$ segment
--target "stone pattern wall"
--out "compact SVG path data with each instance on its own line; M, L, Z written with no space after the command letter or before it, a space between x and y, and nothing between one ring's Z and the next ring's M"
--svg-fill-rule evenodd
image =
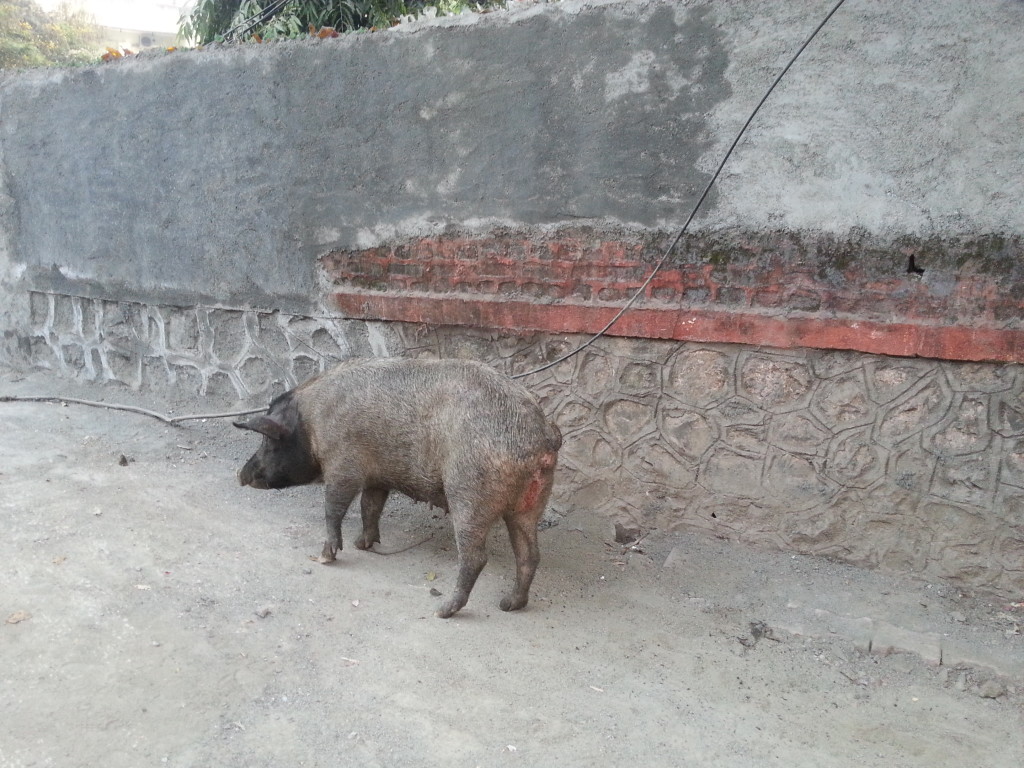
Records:
M603 338L582 353L543 372L522 377L565 434L553 506L562 515L596 514L635 529L698 529L726 538L948 580L967 588L985 588L1010 597L1024 593L1024 366L924 360L821 350L775 350L750 346ZM480 358L511 375L526 374L574 348L586 338L539 333L526 335L403 324L380 325L334 319L207 307L176 308L32 293L31 324L20 345L27 362L69 375L145 389L168 387L200 394L212 401L260 403L340 359L357 354Z
M694 528L732 539L951 581L967 588L984 587L1009 596L1024 594L1024 366L933 361L816 350L781 351L762 348L603 338L579 355L525 381L564 433L554 505L569 514L598 514L633 528ZM410 355L479 357L516 376L557 358L584 339L536 335L527 338L406 326L402 336Z
M31 293L29 327L21 334L19 345L23 362L68 376L93 381L118 383L136 389L173 388L200 395L215 403L261 402L303 381L338 360L349 357L388 354L385 332L362 323L274 312L211 307L167 307L36 292Z

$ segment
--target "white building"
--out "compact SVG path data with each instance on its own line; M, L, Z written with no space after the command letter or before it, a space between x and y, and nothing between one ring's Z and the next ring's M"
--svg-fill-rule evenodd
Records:
M178 22L184 8L193 4L192 0L37 0L38 4L49 12L63 5L80 8L90 14L101 31L100 49L108 46L120 49L126 48L134 51L155 46L174 46L177 42Z

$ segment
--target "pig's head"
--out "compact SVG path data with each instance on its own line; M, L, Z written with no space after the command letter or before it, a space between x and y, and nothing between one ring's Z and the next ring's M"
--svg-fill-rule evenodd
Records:
M234 422L234 426L260 433L264 437L261 446L238 473L239 483L259 489L275 489L311 483L321 478L321 467L312 452L309 435L299 412L293 392L287 392L273 400L267 412L244 422Z

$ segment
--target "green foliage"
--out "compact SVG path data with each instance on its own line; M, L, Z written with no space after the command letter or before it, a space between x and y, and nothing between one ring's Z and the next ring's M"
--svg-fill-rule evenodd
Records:
M483 10L504 5L505 0L480 0L476 2L460 0L199 0L190 13L182 17L179 25L181 37L200 45L216 41L265 40L301 37L311 30L331 29L341 32L364 29L389 27L401 17L420 14L429 6L441 13L457 13L469 8Z
M99 37L95 26L88 15L63 4L56 12L48 13L42 10L34 0L0 0L0 69L42 66L67 66L88 63L96 60L95 48Z
M198 0L190 13L183 15L179 21L179 35L184 39L193 41L199 44L206 44L220 36L232 26L231 22L242 3L242 0Z

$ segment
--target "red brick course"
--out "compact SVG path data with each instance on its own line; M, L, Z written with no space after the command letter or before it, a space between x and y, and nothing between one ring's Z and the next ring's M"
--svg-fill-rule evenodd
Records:
M990 266L964 246L928 259L931 275L908 274L905 259L915 248L865 252L812 247L781 235L720 245L692 239L681 244L680 252L653 279L640 300L609 331L609 335L708 342L732 342L786 348L848 349L880 354L978 361L1024 361L1024 286ZM320 260L340 311L353 318L561 333L594 333L601 329L646 279L664 248L664 243L604 239L589 231L528 239L512 236L427 238L406 244L328 254ZM999 254L1005 265L1007 247Z

